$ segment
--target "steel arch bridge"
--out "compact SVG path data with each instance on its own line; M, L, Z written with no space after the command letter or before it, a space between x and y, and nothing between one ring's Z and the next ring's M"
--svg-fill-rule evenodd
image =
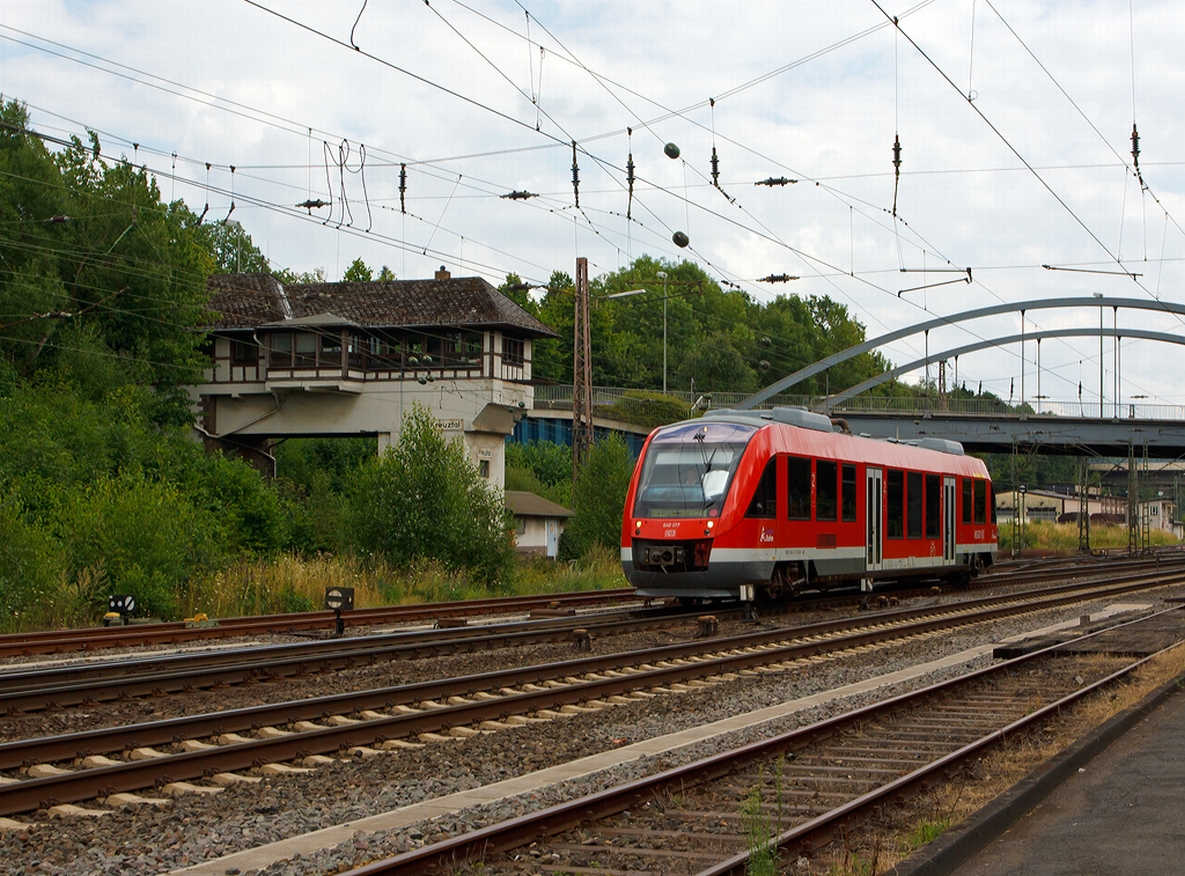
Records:
M1157 458L1185 456L1185 418L1148 418L1120 417L1117 403L1109 419L1100 395L1099 417L1041 414L1028 409L1023 389L1024 373L1022 364L1022 394L1018 410L962 413L931 409L875 412L857 410L845 404L860 393L929 364L979 350L1033 340L1068 337L1104 337L1142 339L1185 346L1185 331L1180 334L1142 329L1094 328L1077 327L1016 334L933 352L821 400L818 407L824 411L842 415L854 431L895 437L901 440L941 437L961 442L967 450L977 452L1006 452L1017 447L1032 451L1095 456L1126 456L1135 448ZM752 409L789 388L840 363L900 339L984 317L1033 310L1067 308L1121 308L1157 312L1185 317L1185 305L1148 299L1091 297L1039 299L985 307L937 318L879 336L824 358L783 378L736 405L738 409Z

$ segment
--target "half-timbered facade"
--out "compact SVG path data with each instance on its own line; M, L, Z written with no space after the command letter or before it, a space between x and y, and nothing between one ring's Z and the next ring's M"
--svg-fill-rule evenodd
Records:
M479 277L453 278L442 268L432 280L326 283L284 286L268 274L215 275L209 279L210 308L218 318L211 326L210 361L203 384L191 389L197 409L196 429L207 444L237 451L265 470L272 469L271 443L282 437L377 436L380 453L398 437L404 412L417 402L429 410L448 436L459 435L480 472L500 486L504 481L504 441L522 412L532 407L531 354L533 341L556 334Z

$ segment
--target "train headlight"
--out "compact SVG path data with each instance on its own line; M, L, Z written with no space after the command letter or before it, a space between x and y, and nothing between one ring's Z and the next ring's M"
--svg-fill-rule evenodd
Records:
M642 520L635 520L635 535L640 534L642 524Z
M714 521L710 520L706 522L704 532L703 534L706 536L711 536L714 526Z

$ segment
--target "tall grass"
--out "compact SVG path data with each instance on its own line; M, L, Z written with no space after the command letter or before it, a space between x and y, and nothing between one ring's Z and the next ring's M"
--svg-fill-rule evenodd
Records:
M1024 524L1020 549L1074 552L1080 547L1077 523L1061 524L1041 521L1031 521ZM1127 549L1128 541L1128 530L1126 526L1092 524L1090 530L1090 548L1097 550ZM1013 547L1013 531L1010 524L1004 523L999 526L999 543L1001 551L1011 551ZM1149 543L1154 546L1176 544L1177 540L1172 534L1163 530L1153 529L1150 533Z
M213 617L284 613L322 608L325 590L331 587L354 587L355 604L358 608L452 601L506 595L505 589L495 594L478 581L446 569L443 564L433 561L418 562L405 570L397 570L380 562L364 562L356 557L323 555L306 558L295 555L283 555L271 560L243 560L215 574L192 583L185 605L190 617L199 611ZM516 564L510 590L511 596L609 589L627 586L618 559L611 550L597 549L575 564L558 563L544 559L520 559Z

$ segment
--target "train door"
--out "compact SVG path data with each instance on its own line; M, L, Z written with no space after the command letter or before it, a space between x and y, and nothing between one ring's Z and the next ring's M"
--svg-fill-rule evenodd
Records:
M883 469L868 467L866 471L866 571L879 571L883 566L882 548L883 544L882 524L883 520Z
M947 565L955 563L956 543L956 479L952 477L943 477L943 559Z

